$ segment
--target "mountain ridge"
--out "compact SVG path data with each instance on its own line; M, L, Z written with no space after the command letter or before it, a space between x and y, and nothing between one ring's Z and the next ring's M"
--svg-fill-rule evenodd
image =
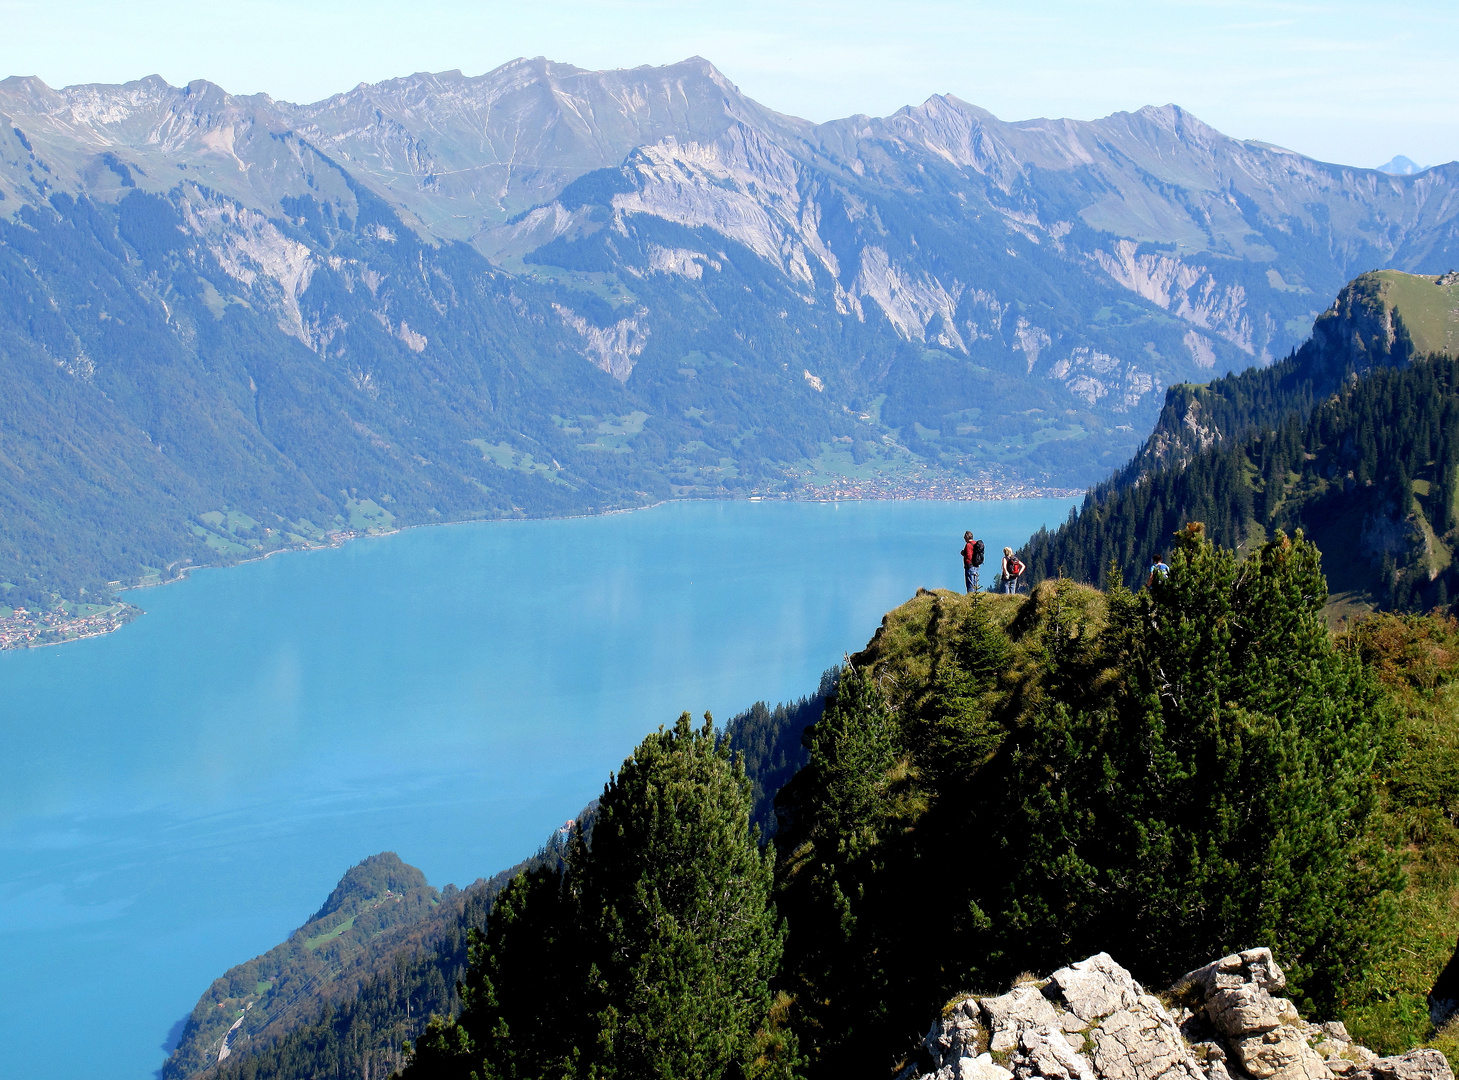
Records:
M0 522L0 581L21 585L30 600L300 543L359 528L622 507L683 495L802 494L881 476L918 491L922 477L951 478L964 490L1065 488L1092 484L1135 452L1168 387L1271 361L1302 341L1321 297L1369 266L1459 263L1459 164L1404 178L1332 165L1222 135L1175 105L1087 120L1006 121L947 94L882 118L852 117L813 125L750 100L707 60L598 73L535 58L479 75L420 74L368 85L307 105L229 94L205 80L174 88L159 78L53 89L30 77L0 82L0 255L13 290L0 309L0 369L11 401L7 455L23 465L0 474L13 527ZM107 533L102 507L112 505L138 540L126 550ZM44 449L62 431L82 455Z

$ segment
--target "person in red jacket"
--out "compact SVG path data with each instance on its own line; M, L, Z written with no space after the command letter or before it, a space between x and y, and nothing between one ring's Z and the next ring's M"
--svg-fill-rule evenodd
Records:
M979 568L984 560L984 546L982 541L975 541L972 531L965 531L962 552L965 576L965 586L968 594L973 594L979 590Z

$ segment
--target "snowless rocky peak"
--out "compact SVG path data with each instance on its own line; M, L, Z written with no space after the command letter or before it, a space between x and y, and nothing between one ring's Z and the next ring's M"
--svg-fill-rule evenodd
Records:
M634 149L673 137L681 142L714 140L735 123L785 135L812 126L764 108L746 97L708 61L695 57L673 65L593 72L539 58L514 60L478 77L465 77L459 71L419 74L370 85L306 106L289 106L286 111L305 139L409 193L412 201L450 200L454 208L449 214L423 214L429 220L452 220L462 214L462 204L473 205L483 221L497 221L553 199L569 182L594 169L619 166ZM478 222L461 234L471 236Z
M1341 1022L1314 1024L1303 1021L1291 1001L1279 996L1286 986L1285 976L1267 948L1256 948L1221 958L1180 978L1165 999L1182 1003L1174 1014L1105 952L1056 971L1047 980L1024 982L998 997L971 997L954 1002L932 1027L898 1080L1283 1080L1454 1080L1446 1058L1434 1049L1417 1049L1397 1057L1381 1057L1352 1041Z
M429 242L461 241L504 268L560 240L559 250L608 229L628 242L598 253L629 278L670 272L709 289L736 244L764 261L805 302L961 358L1001 349L1011 369L1056 382L1088 407L1119 414L1139 409L1172 382L1206 378L1221 365L1273 359L1301 340L1315 299L1339 289L1357 252L1376 251L1399 267L1438 257L1429 238L1453 234L1459 164L1399 178L1328 165L1264 145L1228 138L1172 104L1091 120L1043 119L1009 122L947 94L879 119L859 115L818 125L760 106L702 57L659 67L590 71L538 57L513 61L485 74L422 73L368 85L307 105L230 94L207 82L174 88L156 76L123 85L51 88L34 78L0 80L0 219L67 194L116 203L141 190L173 201L222 197L275 223L281 234L304 228L306 206L328 204L334 221L356 221L364 192L389 205L402 226ZM1069 333L1036 314L1050 295L1041 275L1052 271L1083 283L1090 273L1185 323L1182 335L1156 343L1111 315L1106 326L1060 316ZM610 360L592 359L625 377L635 354L626 335ZM280 324L303 332L285 303ZM293 288L286 274L277 279L280 298ZM639 330L663 316L650 307ZM680 252L667 263L654 248Z

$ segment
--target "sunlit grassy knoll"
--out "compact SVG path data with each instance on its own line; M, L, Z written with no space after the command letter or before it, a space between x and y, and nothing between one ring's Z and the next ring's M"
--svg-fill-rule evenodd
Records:
M1436 353L1459 355L1459 285L1437 285L1433 276L1409 274L1394 270L1384 270L1374 274L1382 282L1382 297L1397 308L1419 354Z
M351 929L355 921L356 916L350 916L331 929L306 939L304 943L306 949L315 950L326 943L339 937Z

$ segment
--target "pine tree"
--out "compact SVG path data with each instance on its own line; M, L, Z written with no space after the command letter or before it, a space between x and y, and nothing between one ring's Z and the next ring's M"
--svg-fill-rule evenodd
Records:
M1004 777L989 799L1016 807L999 827L1011 849L1003 884L981 904L1000 931L992 945L1033 963L1105 947L1139 970L1167 979L1206 956L1262 942L1281 950L1303 995L1331 1005L1335 990L1358 972L1386 918L1378 898L1393 884L1389 866L1369 844L1366 826L1376 807L1373 762L1386 734L1383 698L1365 670L1335 649L1321 617L1327 591L1313 544L1279 535L1241 563L1192 525L1179 538L1169 574L1143 596L1141 617L1115 616L1093 657L1049 652L1046 698L1030 724L1004 745ZM1084 689L1089 673L1112 659L1110 650L1129 654L1125 679L1112 696Z
M589 980L598 1031L591 1061L591 1075L629 1080L701 1078L790 1072L794 1048L769 1029L772 1003L770 979L778 972L784 935L771 904L773 856L760 851L749 830L751 792L741 766L715 736L710 718L695 731L686 712L671 731L649 735L605 789L589 848L584 848L570 869L593 969Z
M563 872L548 867L516 878L497 901L485 934L473 940L470 969L461 987L463 1011L454 1022L435 1018L416 1046L404 1080L536 1080L542 1076L684 1080L775 1080L792 1076L798 1060L782 1002L771 998L770 981L778 972L785 936L771 903L773 857L761 851L750 828L751 792L741 764L715 735L709 717L695 730L686 712L672 730L649 735L606 787L589 837L576 837Z
M856 1066L855 1054L880 1032L894 996L890 993L888 963L899 956L888 940L901 932L897 903L888 904L885 883L898 877L907 850L899 843L909 805L916 803L902 725L870 670L848 664L821 720L806 733L811 759L777 800L789 813L776 842L781 854L779 902L794 930L786 954L787 977L799 1011L803 1038L814 1072L835 1072Z
M944 599L938 595L933 604L933 626L928 635L932 655L931 694L915 739L921 750L921 757L937 771L974 769L997 747L1003 732L990 716L990 693L1009 664L1012 650L1006 634L991 618L988 598L976 595L958 625L945 630Z

